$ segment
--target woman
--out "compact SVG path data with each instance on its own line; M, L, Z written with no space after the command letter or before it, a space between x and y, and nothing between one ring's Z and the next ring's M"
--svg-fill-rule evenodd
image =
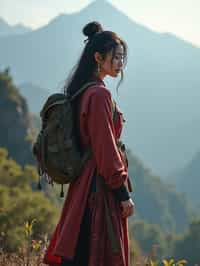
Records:
M81 175L70 185L59 222L55 230L49 246L44 257L44 263L54 266L129 266L129 252L127 218L133 214L134 210L134 204L129 194L130 188L130 183L128 175L126 159L118 144L122 129L123 119L123 115L116 106L115 113L115 120L113 116L113 105L111 94L104 84L103 79L107 76L116 77L121 73L123 78L123 73L122 69L126 60L127 50L125 42L115 33L110 31L103 31L102 26L97 22L91 22L84 27L83 32L87 37L86 44L78 64L68 81L65 87L65 94L72 95L85 84L92 81L96 83L87 88L81 95L75 103L77 113L80 137L80 144L83 150L90 145L92 152L92 157L85 165Z

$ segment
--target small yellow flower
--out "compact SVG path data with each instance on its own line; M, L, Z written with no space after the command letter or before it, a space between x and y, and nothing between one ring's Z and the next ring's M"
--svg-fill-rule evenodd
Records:
M162 262L163 262L164 266L175 266L174 261L174 259L170 259L170 261L168 261L164 259Z
M25 233L27 237L32 235L32 231L33 225L36 220L37 219L33 219L30 223L28 220L25 224Z
M187 264L187 261L183 259L183 260L178 261L176 264L176 266L184 266L182 265Z
M187 264L187 261L185 260L181 260L176 263L175 263L174 259L171 259L168 261L164 259L165 260L162 260L164 266L184 266L182 265Z
M150 260L150 266L158 266L158 263L154 261Z
M32 240L32 247L34 251L39 251L40 250L42 245L42 241L40 240Z

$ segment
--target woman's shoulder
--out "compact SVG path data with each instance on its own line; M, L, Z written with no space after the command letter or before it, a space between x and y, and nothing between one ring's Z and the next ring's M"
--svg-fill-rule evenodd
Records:
M111 92L109 90L105 85L106 84L101 83L98 83L94 84L88 87L84 93L83 98L84 99L86 100L88 98L92 99L93 98L97 99L98 98L100 100L104 100L108 99L111 100L112 98Z
M112 104L112 100L111 93L105 86L105 85L101 83L102 84L94 84L88 87L81 97L81 113L86 114L91 108L95 108L95 109L104 107L103 106L103 105Z

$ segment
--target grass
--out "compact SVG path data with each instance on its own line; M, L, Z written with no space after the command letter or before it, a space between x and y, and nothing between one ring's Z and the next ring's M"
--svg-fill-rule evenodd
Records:
M36 221L35 219L30 222L26 222L24 225L24 230L26 237L26 242L18 248L18 252L13 254L6 253L0 248L0 266L44 266L45 264L41 263L46 249L49 243L46 234L43 239L37 240L32 239L33 231L33 226ZM183 259L177 262L172 258L168 260L163 259L161 263L154 258L155 256L155 252L151 252L153 253L148 258L140 256L140 257L134 260L131 256L131 266L183 266L187 264L187 261ZM193 266L198 266L197 264Z

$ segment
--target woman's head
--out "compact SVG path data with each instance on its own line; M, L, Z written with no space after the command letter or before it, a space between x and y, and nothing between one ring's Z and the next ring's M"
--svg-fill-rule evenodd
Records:
M96 76L102 79L107 75L113 77L117 77L120 72L121 74L121 78L120 83L123 77L123 68L126 62L127 56L127 48L126 44L116 33L109 31L103 31L102 25L97 22L91 22L86 25L83 29L83 33L87 38L85 41L85 47L80 58L78 63L71 76L65 89L70 95L74 94L84 83L88 82L92 77Z

